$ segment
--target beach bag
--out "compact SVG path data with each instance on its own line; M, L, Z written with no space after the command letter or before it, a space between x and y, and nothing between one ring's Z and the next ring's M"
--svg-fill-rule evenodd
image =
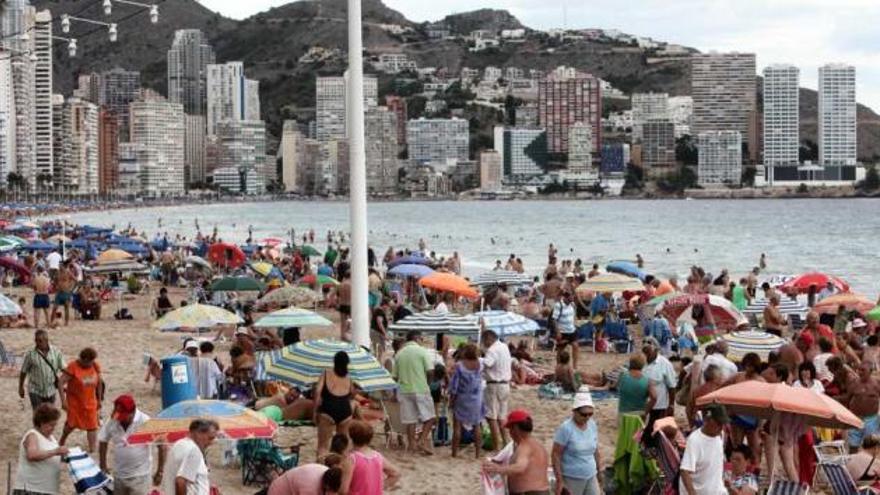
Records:
M506 483L504 477L498 474L488 474L481 470L481 486L483 495L507 495ZM508 464L514 452L514 445L511 441L495 456L490 458L491 461L501 464Z

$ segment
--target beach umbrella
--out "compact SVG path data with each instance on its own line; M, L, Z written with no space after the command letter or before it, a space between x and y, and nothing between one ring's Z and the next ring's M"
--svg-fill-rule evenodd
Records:
M348 368L353 382L365 392L395 389L397 386L388 372L367 350L354 344L344 342L327 340L308 340L274 351L263 357L263 365L268 378L286 382L300 388L309 388L316 384L324 370L332 369L335 353L342 351L347 353L350 360Z
M715 321L716 327L720 329L733 329L748 324L748 319L736 309L731 302L724 298L719 296L703 294L682 294L664 301L657 306L656 311L662 314L672 322L685 321L693 321L692 310L695 305L703 305L708 304Z
M22 284L27 284L31 281L32 271L21 262L9 257L0 257L0 267L13 272L19 276Z
M272 290L257 301L257 307L263 307L271 305L284 306L311 306L323 300L323 295L309 288L293 286L288 286Z
M436 272L420 279L419 284L423 287L430 288L439 291L450 292L460 296L472 299L476 299L479 295L477 291L470 285L469 281L452 273Z
M60 247L56 244L51 244L43 241L35 240L20 248L29 251L44 251L46 252L50 251L54 251Z
M21 237L14 235L4 235L0 240L6 243L12 244L17 246L21 246L28 245L29 241Z
M222 267L237 268L243 265L248 260L245 254L239 247L229 243L216 243L209 246L207 253L207 259L215 266Z
M430 265L432 261L428 258L424 257L420 255L411 254L409 255L402 256L394 259L387 264L388 268L392 268L401 264L415 264Z
M285 240L275 237L268 237L260 240L260 244L266 246L274 247L285 243Z
M855 311L861 314L869 313L876 305L876 302L862 295L854 293L843 293L833 295L821 300L813 306L813 310L820 314L836 314L840 305L844 306L847 311Z
M249 266L255 273L261 276L265 277L269 275L276 267L272 264L267 262L259 261L261 262L251 262Z
M187 328L192 329L210 328L219 325L235 325L244 321L238 316L224 309L216 306L197 304L190 304L170 312L152 324L153 327L163 331L170 331Z
M315 256L321 256L321 253L313 247L309 245L301 245L303 246L298 246L294 248L295 252L299 251L302 256L310 257Z
M797 314L802 316L809 312L810 308L798 301L783 297L780 301L779 307L778 307L780 314L785 315ZM753 300L742 312L746 315L753 315L762 314L764 310L769 304L769 300L765 299Z
M124 251L132 255L139 255L143 256L149 254L149 250L145 247L143 245L131 242L116 244L117 249Z
M83 238L77 238L73 239L66 243L68 248L81 249L86 249L90 247L98 247L102 246L102 244Z
M294 307L290 307L267 314L260 319L253 325L257 327L272 327L276 328L295 327L322 326L333 326L333 322L326 318L312 311Z
M770 352L776 351L785 344L785 339L766 332L750 330L751 331L733 332L720 337L728 343L728 358L735 362L741 361L744 356L749 353L755 353L761 357L762 361L767 361Z
M848 292L850 288L849 284L843 280L835 276L826 274L819 272L809 272L797 276L779 286L780 290L786 293L796 292L799 293L808 293L811 287L815 287L817 292L826 286L828 282L832 282L836 290L840 292Z
M192 255L185 258L184 262L195 267L199 267L201 269L211 270L212 268L210 263L205 259L198 256Z
M263 415L234 402L215 400L188 400L179 402L163 410L157 415L138 426L126 439L127 443L132 445L150 443L173 443L189 434L189 424L196 419L212 419L220 425L219 436L235 440L261 438L272 438L277 428L274 422Z
M57 243L69 243L73 240L65 235L60 234L56 234L46 239L47 242L59 244Z
M20 306L16 303L4 295L0 294L0 317L6 317L17 316L21 314L22 310Z
M133 260L128 260L110 261L95 265L96 266L87 269L88 272L94 274L121 273L126 273L146 271L150 269L145 265Z
M132 260L133 256L129 253L121 249L111 248L101 253L96 259L96 263L100 265L105 263L116 262L127 260Z
M539 325L535 321L518 314L506 311L496 310L491 310L474 313L472 316L483 323L486 329L493 330L500 338L533 333L539 329Z
M878 305L866 314L866 318L869 320L874 321L880 321L880 305Z
M0 252L12 251L16 249L21 245L16 242L12 241L5 238L0 238Z
M427 311L410 315L388 326L388 330L393 333L405 333L411 331L418 331L425 334L455 334L476 336L479 332L479 321L471 315L466 316L453 313L444 313L433 311Z
M615 273L604 273L588 279L576 289L580 292L587 291L599 293L612 292L610 293L629 291L640 291L644 290L644 286L639 279Z
M418 264L400 264L388 270L388 274L400 277L407 277L420 278L434 273L434 270L427 266Z
M532 279L528 275L519 273L514 271L502 270L493 270L478 275L474 280L473 284L482 287L504 284L511 286L517 286L532 284Z
M297 281L300 285L308 285L312 286L317 283L321 287L329 285L333 285L334 286L339 284L339 282L333 278L325 275L319 275L312 274L304 276Z
M265 290L265 284L254 278L250 277L226 277L213 283L211 286L211 291L253 291L260 292Z
M606 267L606 272L622 274L630 277L634 277L644 281L647 274L634 263L627 261L616 261L608 264Z
M248 257L253 256L253 255L259 248L259 246L251 244L245 244L240 246L240 248Z

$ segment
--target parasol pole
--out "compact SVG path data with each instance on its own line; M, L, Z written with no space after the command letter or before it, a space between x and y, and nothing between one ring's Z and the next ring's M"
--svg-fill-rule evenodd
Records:
M362 40L361 0L348 0L348 53L349 61L347 91L347 113L346 117L350 159L350 201L351 257L351 329L353 343L370 348L368 295L367 236L367 206L365 148L364 135L364 94Z
M771 434L767 451L767 462L770 479L770 486L772 487L775 480L775 467L776 457L779 451L779 446L778 442L780 421L780 413L775 410L771 419L770 428Z

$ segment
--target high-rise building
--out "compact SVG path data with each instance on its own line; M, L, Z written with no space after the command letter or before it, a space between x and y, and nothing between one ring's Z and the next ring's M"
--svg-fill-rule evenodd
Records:
M630 145L626 143L618 143L609 143L603 144L600 171L602 175L610 176L623 175L630 160Z
M271 164L271 170L267 170L266 161L266 130L264 121L238 121L226 120L217 124L216 129L220 147L220 153L218 166L222 168L237 168L244 173L249 170L255 171L260 180L261 188L265 188L269 181L274 181L274 163Z
M15 125L16 121L15 100L13 81L13 71L11 58L7 57L0 51L0 187L6 188L8 174L16 170L16 129Z
M207 107L207 65L215 63L215 55L213 49L200 29L184 29L175 31L173 43L167 54L168 99L170 103L177 103L182 104L186 114L193 115L205 115Z
M396 116L397 120L397 140L399 149L403 150L406 146L406 126L408 118L407 107L407 101L404 97L392 95L386 95L386 105L389 111L393 112Z
M73 97L94 103L98 103L99 86L100 74L96 73L89 73L87 74L80 74L77 79L77 87L73 91Z
M138 143L119 143L119 180L117 189L121 194L132 195L141 194L143 190L143 176L141 173L141 165L148 166L151 159L152 153L148 151L145 145Z
M53 94L53 64L52 15L47 9L36 13L34 23L34 28L31 33L34 43L34 53L36 57L33 74L34 88L34 135L35 157L35 174L50 177L54 175L53 141L53 110L52 106Z
M438 166L445 166L450 161L463 161L469 158L469 125L467 120L459 119L429 119L422 118L415 120L407 121L407 139L409 156L410 160L423 163L432 163Z
M96 86L97 92L97 99L92 101L109 110L118 120L119 139L124 142L129 140L129 104L138 98L141 90L141 81L140 72L125 70L121 68L116 68L95 75L90 79L90 84Z
M98 186L100 194L108 194L116 190L119 185L119 122L113 112L101 107L98 118Z
M697 139L698 149L698 183L703 186L720 185L740 185L742 175L742 135L737 131L707 131L699 134Z
M320 143L320 157L316 177L317 193L323 195L334 193L344 195L349 194L350 182L350 162L349 143L347 139L333 140Z
M54 145L53 155L55 160L53 176L49 177L49 181L41 180L37 190L46 190L50 183L53 190L69 195L96 194L99 188L99 107L93 103L77 98L69 98L66 102L62 95L54 95L53 101Z
M206 144L206 117L203 115L192 115L186 114L184 119L185 133L184 175L187 187L191 184L202 184L206 182L207 175L205 162Z
M569 151L569 128L577 122L582 122L590 125L592 130L592 154L597 157L601 144L602 93L600 80L590 74L582 73L570 68L560 67L538 83L538 113L539 125L546 129L547 150L553 159L564 159Z
M131 143L143 145L143 152L138 161L141 180L140 193L155 197L180 195L184 193L185 181L185 144L186 126L183 104L171 102L151 92L144 92L142 98L130 104Z
M247 167L242 168L238 167L221 167L213 170L213 183L219 188L232 193L241 193L249 195L261 194L264 190L264 186L263 177L255 169Z
M2 29L4 49L8 50L2 54L4 58L8 57L11 64L14 109L11 114L9 127L14 136L15 145L10 149L9 171L18 174L23 182L15 187L20 190L34 187L36 174L35 165L36 160L35 139L35 98L34 75L35 63L28 54L34 51L34 37L30 35L35 26L36 18L36 11L27 0L8 0L0 5L0 22ZM28 33L27 38L21 35Z
M754 131L756 127L756 68L755 53L710 53L691 55L692 65L691 75L693 106L693 132L694 136L706 131L725 130L738 131L748 143L749 155L750 160L756 160L758 151Z
M241 121L246 120L259 121L259 82L245 78L243 62L228 62L224 64L212 64L207 66L207 135L215 135L217 124L225 120Z
M669 111L669 98L667 93L633 93L631 97L632 119L632 139L634 143L641 141L643 136L642 129L643 124L648 120L655 119L666 119L670 118Z
M857 126L856 81L855 67L844 64L828 64L819 68L819 100L818 104L819 136L819 163L824 166L852 166L857 164Z
M767 165L794 165L799 163L799 69L791 65L776 64L766 67L763 72L763 163Z
M480 189L484 191L496 191L500 189L502 185L503 175L503 163L501 154L497 151L493 150L489 150L480 152L479 162L480 168Z
M685 135L690 135L693 118L693 98L690 96L676 96L668 98L668 118L675 124L675 137L677 139Z
M366 112L365 119L366 175L368 193L372 195L390 196L397 193L399 163L398 158L398 152L399 148L397 138L398 134L397 113L386 107L375 107Z
M503 174L504 178L515 182L528 180L537 176L543 175L546 171L548 163L547 140L547 132L541 129L502 128L496 125L494 133L495 140L494 147L501 157Z
M316 139L320 141L327 141L333 139L343 139L347 137L346 116L346 87L347 75L340 77L318 77L316 83ZM364 103L365 111L377 105L378 97L378 83L375 76L364 76Z
M643 125L643 134L641 152L641 162L642 166L649 176L656 177L661 176L673 170L676 163L675 152L675 144L674 125L669 119L655 119L646 121Z
M589 124L581 122L577 122L570 127L569 138L569 149L567 170L572 173L586 173L592 170L592 152L593 148L592 141L592 130Z
M299 188L298 166L299 156L301 152L301 144L305 138L297 127L296 121L290 120L286 120L283 125L281 141L279 148L279 152L282 162L282 169L281 178L285 192L297 192Z

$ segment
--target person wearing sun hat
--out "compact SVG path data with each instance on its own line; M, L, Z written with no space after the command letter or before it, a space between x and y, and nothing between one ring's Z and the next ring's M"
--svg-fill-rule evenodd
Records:
M132 395L125 394L115 398L112 417L103 425L98 434L99 448L99 466L104 473L111 474L107 461L108 448L111 443L114 451L113 475L114 479L114 494L133 495L142 495L149 492L152 486L160 484L164 465L164 447L159 447L158 459L155 474L151 477L153 462L150 445L129 445L125 439L150 417L138 409Z
M594 406L589 387L583 385L575 395L572 405L572 416L561 424L555 432L552 451L552 463L557 482L554 494L561 495L566 488L571 495L598 495L602 493L601 488L603 480L601 456L598 447L598 424L593 420Z
M509 495L550 495L550 487L547 473L549 466L549 456L544 446L531 435L534 427L531 415L526 409L515 409L508 414L504 426L509 432L515 448L508 464L504 465L498 464L490 460L484 461L483 470L488 474L500 474L507 477L508 491Z

